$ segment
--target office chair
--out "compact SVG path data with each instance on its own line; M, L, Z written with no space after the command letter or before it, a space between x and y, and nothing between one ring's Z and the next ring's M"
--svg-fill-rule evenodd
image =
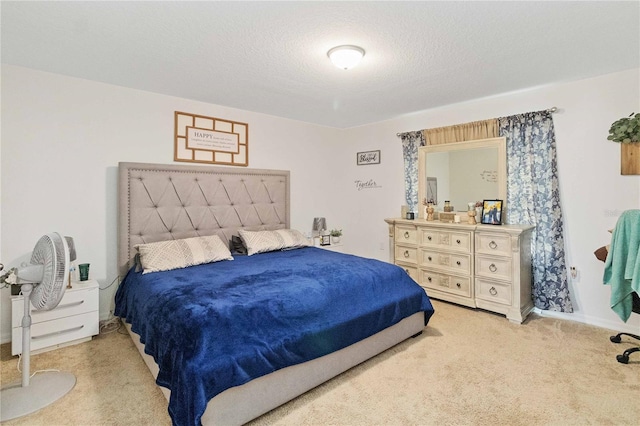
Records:
M610 303L611 309L615 311L622 320L626 322L633 311L640 314L640 210L627 210L621 214L613 231L611 243L606 257L603 281L605 285L611 285L611 296ZM640 347L635 347L624 351L624 353L616 357L618 362L627 364L631 353L640 352ZM621 342L621 336L625 335L640 340L640 336L627 333L620 333L615 336L611 336L610 340L615 343Z
M633 347L626 350L620 355L617 355L616 358L618 362L626 364L629 362L629 354L636 352L640 352L640 346L638 347ZM632 312L640 314L640 297L637 292L632 292L633 303ZM633 334L623 332L616 335L610 337L611 342L615 343L619 343L622 341L621 336L625 335L636 339L640 340L640 336Z

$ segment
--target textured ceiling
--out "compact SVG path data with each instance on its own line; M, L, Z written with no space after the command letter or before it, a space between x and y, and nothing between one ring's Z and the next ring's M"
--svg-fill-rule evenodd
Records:
M340 128L356 126L458 102L553 83L585 78L640 66L640 1L558 2L172 2L1 2L1 62L102 82ZM325 54L330 48L344 43L362 46L367 54L359 66L346 72L332 65Z

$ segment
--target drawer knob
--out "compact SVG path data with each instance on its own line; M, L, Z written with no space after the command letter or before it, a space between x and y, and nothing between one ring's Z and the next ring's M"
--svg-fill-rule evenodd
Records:
M489 265L489 270L492 272L496 272L497 270L497 269L496 265L492 263L492 264Z
M461 288L461 284L460 283L456 283L456 286L459 288Z
M405 250L404 255L405 258L408 258L410 255L408 251L409 250Z
M430 256L427 257L428 261L432 261L432 257Z
M430 241L433 239L431 238L433 237L429 236L426 238Z
M459 267L461 264L461 262L460 261L456 261L456 263Z
M405 231L404 235L405 239L408 239L410 235L408 231Z
M410 274L409 270L405 268L405 272L408 274Z
M496 287L491 287L489 291L489 292L492 296L496 296L498 292L497 291L495 288Z
M494 249L496 249L498 246L496 242L492 240L492 242L491 240L489 244L488 243L489 248Z
M427 277L427 279L430 283L432 281L432 277Z
M458 238L456 241L457 244L460 244L461 242L460 238L459 240Z

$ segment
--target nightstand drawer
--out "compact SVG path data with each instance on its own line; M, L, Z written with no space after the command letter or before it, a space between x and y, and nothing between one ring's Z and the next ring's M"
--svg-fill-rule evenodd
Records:
M58 305L53 310L36 310L29 304L32 323L31 328L31 350L39 352L88 340L99 333L99 289L98 282L93 279L81 282L72 282L72 289L67 289ZM24 296L13 296L11 300L12 314L12 356L22 352L22 329L21 325L24 311Z
M397 246L395 248L395 257L396 261L401 262L406 262L410 263L417 264L417 248L413 247Z
M59 318L71 316L93 311L98 311L99 307L98 292L93 289L67 290L57 307L51 310L37 310L30 304L31 310L32 324L53 320ZM12 298L12 324L20 326L24 311L24 301L22 296Z
M502 283L486 279L478 278L476 280L476 298L501 304L510 305L512 296L512 286L506 283Z
M511 280L512 276L512 263L511 259L480 256L476 256L476 266L475 271L476 275L493 279Z
M99 325L98 310L81 314L38 323L31 326L31 352L44 348L76 340L90 337L99 333ZM22 327L17 327L12 329L12 354L15 355L22 352Z

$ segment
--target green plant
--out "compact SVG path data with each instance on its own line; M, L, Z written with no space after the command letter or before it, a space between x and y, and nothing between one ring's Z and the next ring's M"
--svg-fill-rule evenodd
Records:
M624 143L640 142L640 113L635 114L631 113L628 117L622 118L614 122L611 126L609 133L610 133L607 139L615 142Z
M340 237L342 234L342 230L333 229L330 231L330 235L334 237Z

